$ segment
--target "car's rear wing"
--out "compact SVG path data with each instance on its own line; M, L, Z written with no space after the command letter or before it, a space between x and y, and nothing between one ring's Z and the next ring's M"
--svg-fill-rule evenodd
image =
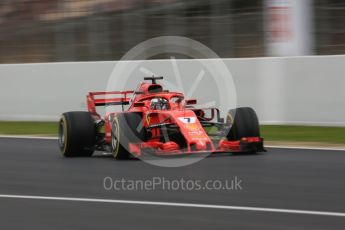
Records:
M130 96L135 92L133 91L111 91L109 92L90 92L87 96L87 100L88 110L92 113L96 113L96 107L98 106L119 105L128 105L130 101ZM121 95L118 97L116 96Z

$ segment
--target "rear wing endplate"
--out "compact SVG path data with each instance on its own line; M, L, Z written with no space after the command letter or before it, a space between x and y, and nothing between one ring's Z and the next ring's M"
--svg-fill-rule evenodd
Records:
M92 113L96 113L96 107L99 106L120 105L128 105L130 102L130 97L128 97L134 93L134 91L111 91L109 92L90 92L87 96L87 100L88 110Z

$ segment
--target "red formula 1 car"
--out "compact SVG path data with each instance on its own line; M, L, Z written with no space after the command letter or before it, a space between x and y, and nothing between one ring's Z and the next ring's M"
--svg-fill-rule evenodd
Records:
M226 118L221 118L219 108L195 108L196 99L185 100L183 93L165 91L156 81L164 77L144 77L151 82L142 82L139 86L137 91L91 92L87 96L88 112L69 112L62 114L59 124L59 146L62 153L65 157L82 156L91 156L95 150L110 151L116 159L125 159L131 156L138 157L148 154L163 156L168 156L186 154L194 154L228 152L257 152L264 151L263 140L260 136L258 119L253 109L249 108L239 108L230 110ZM96 111L96 106L109 106L118 105L122 106L122 112L107 112L103 118ZM129 108L124 110L126 104Z

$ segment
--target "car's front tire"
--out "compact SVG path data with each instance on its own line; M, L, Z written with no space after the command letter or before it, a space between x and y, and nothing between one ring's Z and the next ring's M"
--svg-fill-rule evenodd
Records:
M96 138L96 128L94 120L89 112L79 111L81 112L69 112L62 114L62 115L59 121L59 146L62 154L66 157L80 157L91 156L94 151L95 142Z
M145 138L145 132L141 124L142 120L141 114L137 113L120 113L115 115L112 123L111 136L111 152L115 159L119 160L126 159L130 158L131 153L130 152L130 148L129 143L137 143L143 141Z
M227 115L226 122L227 124L231 124L231 128L227 135L227 139L230 140L239 140L243 137L260 137L260 128L257 116L255 112L252 108L248 107L241 107L239 108L230 110Z

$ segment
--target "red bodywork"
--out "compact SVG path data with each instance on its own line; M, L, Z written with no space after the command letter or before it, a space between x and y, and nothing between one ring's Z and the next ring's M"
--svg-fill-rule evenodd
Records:
M222 138L216 142L209 137L200 121L205 122L215 119L217 114L219 119L219 110L216 108L196 109L190 105L197 103L195 99L185 101L183 93L165 91L160 84L142 82L139 86L137 91L92 92L88 93L87 100L88 111L92 113L95 119L104 121L104 142L109 145L111 141L112 118L119 112L114 112L106 113L103 119L96 111L96 106L106 106L113 105L130 106L122 113L138 113L142 114L142 123L143 127L150 127L151 134L148 140L137 143L130 143L129 147L132 154L136 156L140 156L144 149L149 149L158 155L174 155L194 153L219 152L238 152L247 151L248 146L255 144L262 143L262 138L258 137L253 137L243 138L240 140L230 141L225 138ZM161 141L162 132L159 127L154 128L155 125L161 125L162 123L175 125L184 138L186 144L183 149L178 143L171 141ZM151 100L155 98L164 98L168 103L168 108L164 109L156 109L151 106ZM208 118L204 116L206 110L211 110L211 116Z

